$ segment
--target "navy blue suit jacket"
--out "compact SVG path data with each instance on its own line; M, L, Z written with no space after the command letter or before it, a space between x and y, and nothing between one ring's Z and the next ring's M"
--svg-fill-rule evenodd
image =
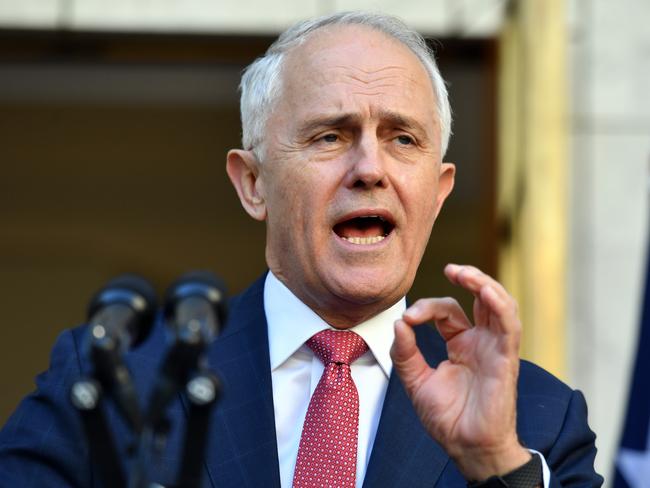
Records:
M279 487L279 475L266 321L263 306L263 278L233 300L229 322L221 336L209 349L209 363L222 380L224 393L213 414L210 428L208 452L205 461L205 485L217 487ZM91 465L77 413L68 401L70 385L89 367L81 352L85 330L81 327L63 332L53 350L50 369L37 377L37 390L23 401L0 433L0 487L90 487L101 486L96 472ZM600 487L602 479L594 472L595 437L587 424L586 406L583 397L541 369L527 362L522 362L519 382L517 427L522 443L544 454L552 472L551 486ZM398 377L392 372L363 487L466 487L466 482L441 447L426 434L409 401ZM164 326L159 322L147 342L128 354L127 362L144 399L154 380L165 346ZM180 396L168 411L173 425L166 450L152 470L158 482L170 485L175 479L181 455L181 439L188 408ZM436 331L427 325L416 328L418 344L432 366L446 359L445 344ZM109 404L108 416L116 442L124 454L130 439L129 430Z

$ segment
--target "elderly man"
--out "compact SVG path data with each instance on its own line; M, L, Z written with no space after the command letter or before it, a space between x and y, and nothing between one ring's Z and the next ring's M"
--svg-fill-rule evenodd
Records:
M344 12L290 27L245 73L242 82L243 149L229 151L226 170L248 215L267 224L266 258L270 271L233 302L230 324L210 351L210 362L223 379L225 393L213 418L206 469L213 486L378 487L600 486L602 480L594 471L594 435L587 426L584 398L538 368L517 358L521 330L515 301L498 282L473 267L449 264L444 271L449 280L475 295L473 322L452 298L428 298L406 307L405 295L411 287L433 225L454 183L455 166L442 161L450 135L450 113L445 85L422 38L391 16ZM39 379L39 391L19 408L0 438L6 473L21 471L38 486L94 486L74 414L64 403L63 393L78 371L75 349L84 331L65 332L54 349L51 371ZM132 370L141 386L150 383L162 345L158 331L131 357ZM164 480L171 477L177 465L184 414L179 406L171 411L175 427L158 475ZM116 424L118 439L125 437L124 427ZM417 326L433 321L437 327Z

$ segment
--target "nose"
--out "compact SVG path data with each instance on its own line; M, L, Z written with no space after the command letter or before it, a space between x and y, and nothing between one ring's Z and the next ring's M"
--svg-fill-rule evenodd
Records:
M386 165L385 156L382 152L379 142L376 137L363 137L357 143L355 149L351 154L350 169L348 175L348 186L355 188L368 189L376 187L385 188L388 183L388 176L386 170Z

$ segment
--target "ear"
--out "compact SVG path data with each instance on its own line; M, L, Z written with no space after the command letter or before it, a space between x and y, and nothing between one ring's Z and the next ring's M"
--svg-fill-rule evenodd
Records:
M455 180L455 166L453 163L443 162L440 165L440 171L438 185L438 192L436 198L436 209L435 216L437 217L441 209L444 202L453 189Z
M242 206L251 217L257 220L262 221L266 219L267 212L262 183L259 173L259 164L256 157L252 151L233 149L228 152L226 170L231 181L239 197Z

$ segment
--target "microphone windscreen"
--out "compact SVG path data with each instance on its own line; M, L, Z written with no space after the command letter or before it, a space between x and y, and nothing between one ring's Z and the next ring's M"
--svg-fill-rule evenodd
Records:
M183 301L189 299L202 299L207 301L212 309L218 322L216 325L221 328L225 323L227 316L227 302L228 298L227 289L224 281L211 272L204 270L187 272L174 281L165 294L165 315L169 323L173 323L174 316L178 305Z
M110 280L94 295L89 304L87 314L89 321L98 313L113 305L122 305L131 308L135 315L135 320L129 331L131 335L131 346L135 346L146 338L151 328L158 304L155 290L149 282L137 274L122 274Z

